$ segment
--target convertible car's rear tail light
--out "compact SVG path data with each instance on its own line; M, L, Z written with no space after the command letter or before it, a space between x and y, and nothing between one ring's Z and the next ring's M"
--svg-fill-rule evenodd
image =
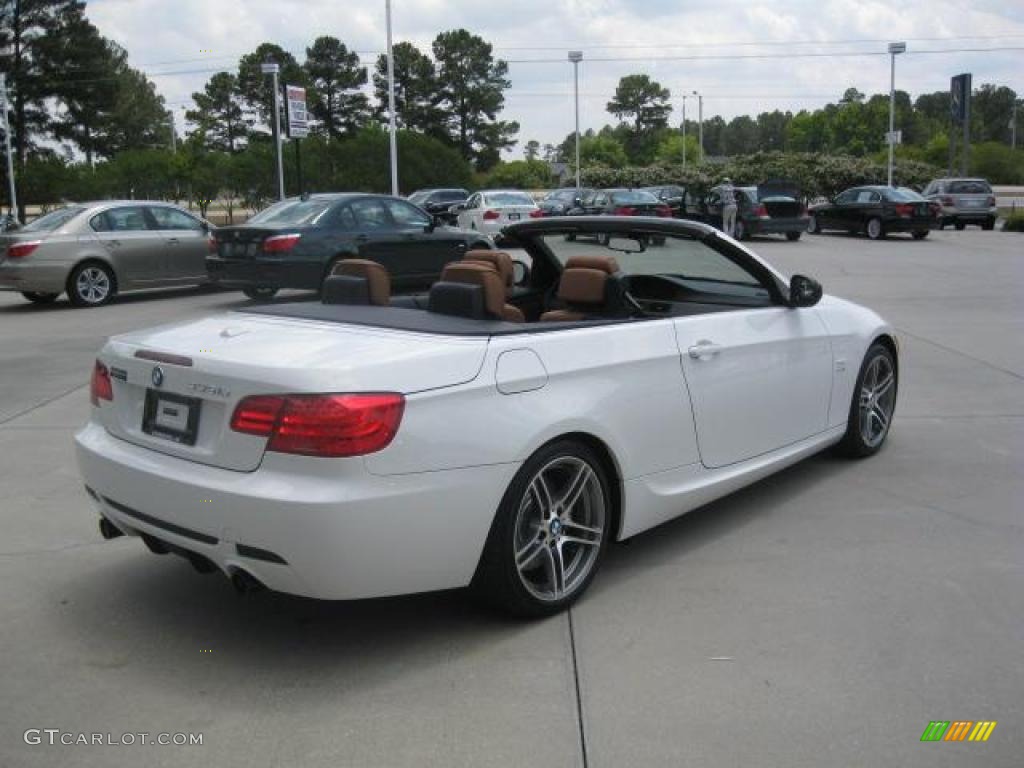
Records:
M101 362L98 359L95 363L90 386L90 398L93 405L98 406L100 400L113 401L112 383L108 368Z
M266 253L281 253L291 251L297 244L301 238L301 234L284 234L267 237L262 244L262 250Z
M909 217L913 215L914 209L914 205L907 203L899 203L895 205L895 211L898 216L905 217Z
M495 220L499 218L500 214L497 210L485 210L481 217L485 220Z
M635 215L635 209L630 206L619 206L613 210L613 215L630 216Z
M14 243L8 246L7 253L8 258L23 258L29 255L41 245L42 240L29 241Z
M392 393L373 394L253 396L243 399L236 408L230 425L234 431L268 437L267 451L324 457L348 457L368 454L381 450L391 442L397 432L404 410L404 396Z

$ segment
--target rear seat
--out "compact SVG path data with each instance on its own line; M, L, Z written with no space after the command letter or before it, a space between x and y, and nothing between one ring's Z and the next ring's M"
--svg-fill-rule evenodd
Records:
M578 321L593 317L605 317L621 315L624 308L624 300L620 269L613 256L573 256L568 259L559 281L557 297L566 307L546 312L539 317L542 322L561 322Z
M503 320L509 322L524 322L524 316L519 309L505 302L506 288L500 272L492 264L470 261L449 263L443 270L440 281L432 286L429 296L428 311L443 314L454 315L484 320Z
M322 304L345 304L387 306L390 300L391 286L389 274L383 266L376 262L359 259L348 259L338 262L325 282L323 287Z

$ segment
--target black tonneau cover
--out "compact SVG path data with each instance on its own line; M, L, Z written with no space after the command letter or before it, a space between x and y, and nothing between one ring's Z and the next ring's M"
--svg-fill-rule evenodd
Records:
M635 318L594 319L569 323L557 322L514 323L502 321L479 320L410 308L358 305L325 304L315 301L237 310L242 313L366 326L441 335L483 337L549 332L635 321Z

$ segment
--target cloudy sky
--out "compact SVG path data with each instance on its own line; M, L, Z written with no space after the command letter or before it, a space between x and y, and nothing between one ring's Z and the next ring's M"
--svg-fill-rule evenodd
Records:
M572 68L565 60L569 48L585 51L581 72L581 128L597 128L613 119L604 109L621 75L645 71L671 90L675 124L681 119L682 95L696 90L704 95L704 117L816 108L839 97L848 85L870 94L888 91L889 63L886 40L907 40L909 52L897 60L897 87L915 94L948 88L950 75L972 71L975 85L988 81L1024 92L1024 3L1019 0L505 0L393 0L394 40L408 40L427 50L437 32L462 26L492 42L496 55L510 62L510 82L504 117L521 123L519 152L527 139L556 143L572 131ZM265 41L277 42L302 60L305 48L318 35L336 35L370 64L386 45L384 0L88 0L87 13L103 34L127 47L132 64L150 74L184 128L183 111L215 70L236 68L238 57ZM696 99L686 99L687 118L696 117Z

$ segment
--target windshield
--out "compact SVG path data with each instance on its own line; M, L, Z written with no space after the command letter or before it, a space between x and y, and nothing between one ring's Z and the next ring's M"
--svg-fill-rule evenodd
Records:
M48 213L36 219L20 229L21 232L51 232L57 230L84 211L85 207L66 207Z
M896 188L889 191L889 196L891 200L899 202L926 202L925 198L915 191L909 188Z
M955 194L991 194L991 188L988 183L982 180L963 180L951 182L948 187L948 192Z
M631 190L629 191L612 191L609 196L613 204L658 204L658 200L652 193L642 190Z
M301 225L315 223L319 216L331 206L334 201L310 199L312 200L287 200L273 205L250 218L248 223L259 224L288 224Z
M509 191L507 192L496 192L486 193L484 197L487 205L496 206L521 206L521 205L534 206L534 201L528 194L521 192Z

